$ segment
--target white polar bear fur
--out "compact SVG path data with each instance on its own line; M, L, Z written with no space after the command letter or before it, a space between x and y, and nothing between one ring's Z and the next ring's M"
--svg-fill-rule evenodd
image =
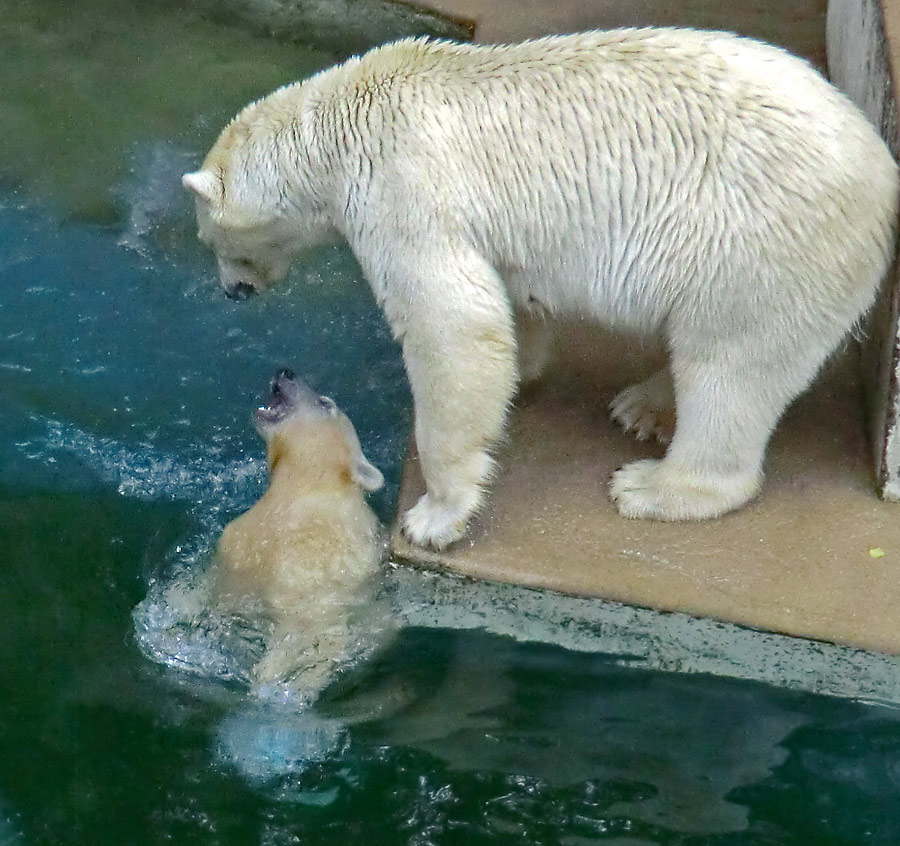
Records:
M404 516L404 530L415 543L441 548L460 537L481 502L519 374L514 313L572 316L660 335L669 347L671 382L659 375L618 403L617 417L654 431L654 408L674 392L678 423L664 459L631 463L614 474L610 490L622 515L670 520L710 518L739 507L757 494L767 440L789 401L806 388L825 359L870 305L892 255L898 203L897 170L888 150L858 110L806 63L772 46L724 33L674 29L627 29L552 37L504 47L409 39L379 48L251 104L223 131L200 171L183 178L197 196L199 236L216 251L225 288L261 289L282 277L297 250L338 235L349 242L402 348L415 403L415 433L428 493ZM538 373L540 354L521 350L522 372Z

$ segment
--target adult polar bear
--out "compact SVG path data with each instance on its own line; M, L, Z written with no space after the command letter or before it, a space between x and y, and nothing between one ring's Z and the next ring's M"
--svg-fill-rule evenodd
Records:
M672 29L628 29L554 37L502 47L409 39L378 48L251 104L223 131L198 172L185 175L184 184L196 194L199 237L216 252L224 288L236 296L265 288L284 276L296 251L337 235L348 240L402 348L415 403L415 431L427 492L402 520L411 541L440 548L460 538L483 498L497 440L518 380L539 371L543 315L574 316L662 335L670 353L669 369L619 395L613 412L628 427L654 428L657 411L675 395L678 424L664 459L629 463L612 477L611 494L623 516L675 520L711 518L745 504L759 489L764 450L778 418L872 301L892 253L898 198L897 168L884 144L856 108L808 65L776 48L725 33ZM529 340L517 357L514 310L524 317Z

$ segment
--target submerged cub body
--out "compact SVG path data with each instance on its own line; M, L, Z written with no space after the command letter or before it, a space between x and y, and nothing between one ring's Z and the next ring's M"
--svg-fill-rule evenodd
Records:
M346 659L353 648L352 617L370 603L376 590L384 548L378 520L365 501L365 492L382 487L382 474L364 457L353 425L328 397L319 396L288 370L281 370L272 381L268 405L256 411L256 427L266 443L269 479L266 492L251 509L228 524L219 540L212 583L213 597L221 605L237 607L259 606L275 623L274 643L255 670L256 682L283 680L288 675L301 675L303 689L322 688L338 663Z

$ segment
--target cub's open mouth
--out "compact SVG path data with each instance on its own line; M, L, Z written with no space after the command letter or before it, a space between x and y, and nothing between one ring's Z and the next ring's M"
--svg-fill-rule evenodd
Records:
M258 420L269 423L276 423L285 417L292 409L294 405L294 400L298 392L298 385L294 373L290 370L285 368L277 372L270 384L269 400L267 405L259 407L256 414Z

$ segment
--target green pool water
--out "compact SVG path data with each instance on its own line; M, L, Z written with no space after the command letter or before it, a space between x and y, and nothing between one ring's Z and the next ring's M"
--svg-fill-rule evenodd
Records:
M346 673L314 710L254 699L239 685L201 679L146 660L134 640L132 611L152 589L211 542L227 520L254 501L264 485L261 449L250 416L275 368L289 365L335 397L355 421L366 451L389 481L373 502L383 520L391 516L410 423L410 400L400 357L352 258L344 249L322 250L297 267L284 288L245 304L230 303L218 291L211 258L195 241L191 207L177 179L197 163L225 120L245 102L340 58L340 37L328 38L326 50L264 36L196 4L33 0L4 6L0 20L0 716L0 844L386 844L678 844L684 846L818 846L900 843L900 713L894 708L706 675L680 675L627 666L615 655L586 655L474 631L408 628L377 658Z

